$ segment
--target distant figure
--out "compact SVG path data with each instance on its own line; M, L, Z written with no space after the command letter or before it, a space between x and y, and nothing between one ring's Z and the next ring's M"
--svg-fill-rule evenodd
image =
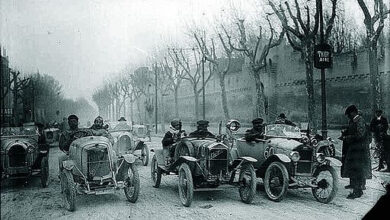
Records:
M253 120L252 121L253 127L252 129L248 129L245 134L245 140L248 141L254 141L257 139L263 139L264 137L264 130L263 119L261 118L257 118Z
M35 162L33 166L34 169L40 168L42 159L44 155L45 156L48 155L49 151L49 146L46 141L46 138L44 134L44 125L41 123L37 123L38 131L39 135L38 140L38 147L40 152L47 152L45 153L39 153Z
M215 138L215 135L208 131L207 127L208 127L209 122L205 120L201 120L197 122L197 130L189 134L189 137L206 138Z
M364 119L358 114L358 110L355 105L351 105L346 109L345 114L349 119L349 124L347 129L342 131L342 135L339 139L343 140L343 145L344 151L342 157L344 157L343 163L341 169L341 177L346 178L350 178L350 185L345 188L352 188L354 191L347 196L348 199L353 199L361 197L363 193L363 187L366 179L372 179L371 169L371 165L369 147L368 135L368 131L366 127Z
M284 113L281 113L277 118L275 122L275 124L284 124L292 126L296 126L296 124L295 124L289 120L287 118Z
M123 117L121 117L118 121L120 122L115 126L113 130L131 130L131 126L127 124L127 122L125 118Z
M388 122L386 118L382 116L382 110L376 110L375 115L375 116L371 121L370 126L370 130L373 134L374 141L376 148L376 149L379 153L379 165L377 169L377 171L379 171L384 168L385 155L384 142L384 138L387 134L387 131L389 127ZM384 171L389 171L389 168L390 164L387 164L387 169Z

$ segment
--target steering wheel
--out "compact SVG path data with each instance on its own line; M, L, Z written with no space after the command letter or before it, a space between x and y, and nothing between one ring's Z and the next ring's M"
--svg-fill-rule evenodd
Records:
M92 136L93 135L92 131L88 130L80 130L73 132L71 135L71 137L73 140L76 139L88 136Z

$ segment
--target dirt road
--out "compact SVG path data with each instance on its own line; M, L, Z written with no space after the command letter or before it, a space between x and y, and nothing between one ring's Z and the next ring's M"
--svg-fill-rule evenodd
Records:
M79 195L76 200L77 207L75 212L70 212L64 209L61 196L58 175L57 159L61 152L54 146L50 152L50 173L49 186L42 189L38 178L32 179L27 186L17 185L7 180L2 182L1 195L1 219L315 219L360 219L375 203L384 192L383 187L379 184L382 179L390 179L390 174L373 172L380 178L374 178L368 181L367 189L361 198L353 200L346 200L349 190L343 189L347 183L347 179L340 179L339 191L335 199L329 204L322 204L316 201L308 189L290 190L284 200L278 203L268 200L260 184L255 198L252 204L245 204L241 202L237 188L228 188L221 191L203 192L195 192L193 204L188 208L182 206L179 200L176 182L177 176L163 176L160 189L153 188L150 177L150 166L144 167L139 162L138 166L141 182L141 189L138 201L134 204L127 201L122 190L110 194L97 196L91 195ZM160 138L153 138L149 145L154 148L159 147Z

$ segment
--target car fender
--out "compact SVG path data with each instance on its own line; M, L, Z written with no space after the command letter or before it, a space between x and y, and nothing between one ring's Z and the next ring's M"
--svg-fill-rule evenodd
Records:
M239 159L241 159L243 161L252 163L256 163L257 161L255 158L246 156L244 157L239 157Z
M62 162L63 168L67 170L71 171L75 165L75 164L73 160L66 160Z
M342 164L343 163L339 160L335 158L331 157L325 157L325 160L329 162L329 165L334 166L340 167Z
M185 160L186 161L191 162L195 162L198 160L196 158L189 156L181 156L179 157Z
M137 157L132 154L124 154L123 157L126 162L132 164L130 163L134 163Z
M290 163L291 161L291 160L287 155L283 154L274 154L267 159L270 159L272 157L277 157L281 162L286 163Z

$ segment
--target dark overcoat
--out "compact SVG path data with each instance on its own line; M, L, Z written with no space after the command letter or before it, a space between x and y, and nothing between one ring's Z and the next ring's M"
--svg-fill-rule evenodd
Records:
M341 171L341 177L347 178L362 177L366 179L371 179L372 176L371 171L371 166L369 146L369 137L368 130L365 123L364 119L359 115L353 119L349 121L348 129L344 135L343 141L343 145L344 151L342 156L344 157L342 166Z

